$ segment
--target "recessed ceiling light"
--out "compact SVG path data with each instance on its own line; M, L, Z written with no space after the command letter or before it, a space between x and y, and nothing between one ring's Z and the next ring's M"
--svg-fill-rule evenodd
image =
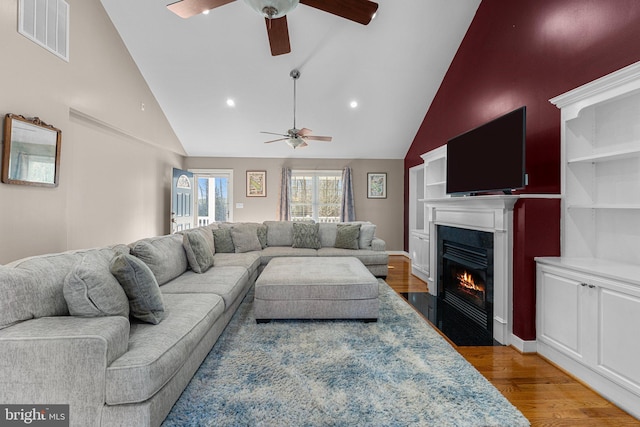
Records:
M230 107L235 107L235 101L233 99L229 98L226 100L226 104Z
M208 15L210 13L210 9L206 9L208 10L205 10L201 13L204 15Z
M358 102L354 100L350 102L350 106L353 110L354 109L358 107Z

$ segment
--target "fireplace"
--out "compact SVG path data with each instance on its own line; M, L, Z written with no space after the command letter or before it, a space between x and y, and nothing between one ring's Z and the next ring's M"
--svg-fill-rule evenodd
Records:
M493 342L493 305L494 301L493 282L493 233L468 229L438 225L437 256L439 277L438 284L438 321L444 333L460 334L453 329L464 329L464 335L475 337L480 341Z

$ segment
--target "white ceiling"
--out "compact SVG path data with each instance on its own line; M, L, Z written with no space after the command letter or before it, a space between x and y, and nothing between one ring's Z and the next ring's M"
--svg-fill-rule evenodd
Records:
M275 57L270 54L264 19L241 0L216 8L207 15L199 15L185 20L171 13L165 6L175 0L101 0L115 26L189 156L237 157L403 159L474 15L481 0L380 0L377 16L367 27L302 4L287 15L292 53ZM258 133L262 131L284 133L293 125L293 82L288 72L298 67L296 126L312 128L314 135L333 135L333 142L311 142L308 147L293 150L284 142L262 144L278 137ZM226 105L227 98L235 99L236 107ZM359 105L355 110L348 105L355 99Z

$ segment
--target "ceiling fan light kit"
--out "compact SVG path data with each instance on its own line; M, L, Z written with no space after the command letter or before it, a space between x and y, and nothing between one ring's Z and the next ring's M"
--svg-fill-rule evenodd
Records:
M378 4L369 0L244 0L249 6L265 18L267 22L267 32L272 56L285 54L291 52L286 14L293 10L299 3L361 24L366 25L373 19L377 12ZM236 0L180 0L166 6L170 11L185 19L194 16L235 1Z
M281 18L294 9L299 4L299 0L244 0L250 7L260 14L269 19Z

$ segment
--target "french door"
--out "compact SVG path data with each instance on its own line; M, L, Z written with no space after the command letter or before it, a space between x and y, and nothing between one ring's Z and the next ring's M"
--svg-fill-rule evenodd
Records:
M196 226L203 226L215 222L233 222L233 170L209 169L193 169L189 171L194 172L194 179L196 187L195 196L195 222Z

